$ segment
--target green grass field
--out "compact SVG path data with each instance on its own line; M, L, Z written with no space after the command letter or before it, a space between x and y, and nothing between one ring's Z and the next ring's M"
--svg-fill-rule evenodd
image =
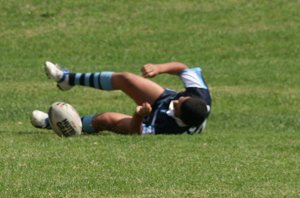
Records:
M251 1L241 0L209 1L199 0L147 0L143 1L131 0L112 1L108 0L39 1L35 0L8 1L0 0L0 92L0 150L0 197L273 197L300 197L300 56L300 4L298 0ZM212 93L213 107L207 130L201 135L161 136L123 136L110 133L72 138L60 138L53 133L33 128L29 119L32 109L46 110L55 101L65 101L71 103L82 115L108 111L115 111L131 114L135 107L132 101L119 92L102 92L87 88L77 87L67 92L57 90L55 84L44 76L42 65L47 59L79 72L110 70L115 71L130 71L138 74L142 64L180 61L192 66L201 66ZM152 79L167 87L179 90L183 87L177 77L165 75Z

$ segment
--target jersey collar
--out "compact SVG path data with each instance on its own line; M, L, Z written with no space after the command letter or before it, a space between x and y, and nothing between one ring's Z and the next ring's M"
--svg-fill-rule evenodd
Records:
M174 119L175 119L176 122L178 126L182 127L186 127L187 126L180 118L176 117L174 109L174 103L172 100L169 105L169 109L167 110L166 114Z

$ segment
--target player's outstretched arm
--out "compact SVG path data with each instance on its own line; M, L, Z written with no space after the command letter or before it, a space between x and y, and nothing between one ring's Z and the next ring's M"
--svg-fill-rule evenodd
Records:
M141 69L142 75L146 78L150 78L154 77L159 74L165 73L170 74L177 74L181 72L183 70L188 68L188 66L182 63L178 62L168 62L170 63L154 64L148 64L144 65Z

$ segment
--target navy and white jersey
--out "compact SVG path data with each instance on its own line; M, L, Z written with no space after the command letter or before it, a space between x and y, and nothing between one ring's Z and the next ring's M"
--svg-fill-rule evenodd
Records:
M185 90L181 92L177 92L169 89L165 89L164 93L158 98L152 106L153 109L150 115L144 118L141 127L141 133L144 134L184 134L182 133L192 134L201 132L206 126L207 118L200 126L190 126L186 125L178 118L172 113L172 101L178 99L182 96L198 97L205 101L209 112L211 108L211 98L209 90L207 85L203 77L201 68L197 67L183 70L179 75L179 76L183 83Z

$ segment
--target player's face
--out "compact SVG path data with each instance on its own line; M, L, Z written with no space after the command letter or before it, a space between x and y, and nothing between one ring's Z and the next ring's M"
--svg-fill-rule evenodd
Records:
M175 114L177 118L178 117L179 119L181 112L181 105L183 102L189 98L191 97L188 96L183 96L181 97L177 100L175 100L173 101Z

